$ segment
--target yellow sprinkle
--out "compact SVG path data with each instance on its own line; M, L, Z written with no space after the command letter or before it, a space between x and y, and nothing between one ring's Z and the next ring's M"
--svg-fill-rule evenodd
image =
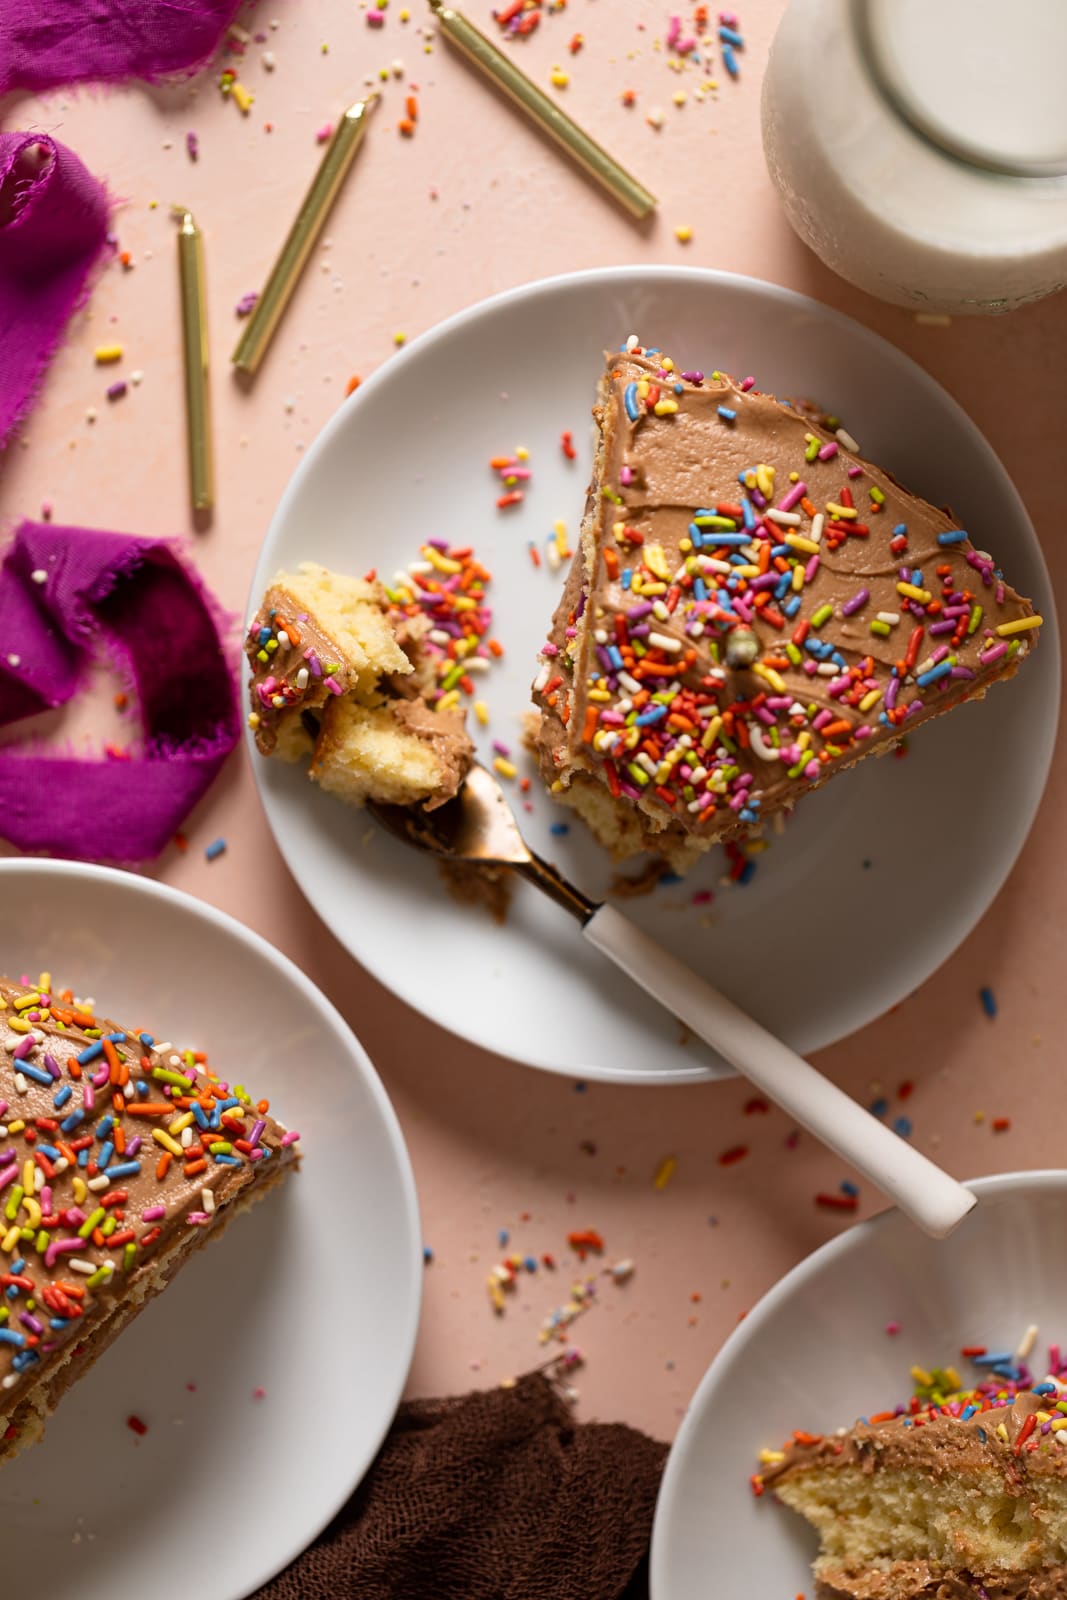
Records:
M1026 617L997 625L994 631L997 635L1004 637L1037 628L1043 626L1043 618L1038 615Z
M714 716L710 721L706 730L701 739L701 748L705 750L712 748L723 725L723 720L721 716Z
M677 413L678 409L678 402L673 399L661 399L654 405L654 413L658 416L665 416Z
M88 1193L87 1184L81 1177L76 1175L72 1181L73 1192L76 1205L81 1205L84 1201Z
M1051 1428L1051 1432L1057 1432L1067 1428L1067 1416L1060 1416L1052 1419Z
M803 568L799 564L794 567L792 576L791 585L794 592L799 592L803 589L805 581L805 573Z
M810 539L791 532L786 532L782 541L795 549L807 554L814 554L819 553L820 545Z
M94 359L97 364L106 364L119 361L123 357L124 347L120 343L97 346L94 351Z
M42 1216L41 1204L30 1195L26 1195L21 1203L27 1215L27 1224L32 1231L36 1232L40 1225Z
M25 1127L25 1120L18 1118L7 1123L9 1134L15 1134L22 1131Z
M898 592L906 597L917 601L923 604L928 604L932 597L930 592L909 583L898 582L896 586Z
M174 1137L178 1137L187 1127L191 1126L194 1121L194 1114L191 1112L186 1112L172 1121L168 1126L168 1132Z
M1002 1421L997 1426L996 1432L998 1437L1004 1442L1008 1442L1009 1438L1006 1427Z
M22 1034L27 1034L32 1031L30 1023L19 1017L13 1017L8 1020L8 1025L12 1030Z
M788 686L779 673L761 662L756 662L752 668L753 673L768 682L779 694L788 692Z
M184 1153L180 1144L162 1129L155 1128L152 1134L153 1139L172 1155L181 1158Z
M51 993L52 985L52 977L51 973L45 972L39 976L38 988L41 994L47 995Z
M515 455L518 460L524 462L529 459L529 450L527 447L519 445L515 451Z
M569 83L569 75L559 67L555 67L550 74L550 80L553 85L558 88L565 88Z
M833 502L826 502L826 511L836 520L855 520L858 516L857 509Z
M775 469L764 462L757 466L755 474L756 484L765 498L769 499L773 498Z
M865 713L878 703L882 696L882 691L879 689L872 689L860 700L859 707L861 713Z
M34 1193L35 1174L36 1168L33 1160L29 1159L24 1164L22 1181L25 1191L30 1194Z
M243 115L247 115L254 101L254 95L245 88L240 82L235 80L231 86L231 94Z
M394 332L393 339L394 344L399 347L405 344L407 339L406 332Z
M505 1306L504 1296L499 1284L494 1276L490 1276L487 1280L487 1288L494 1311L498 1313L503 1313Z
M691 227L686 225L681 225L676 227L674 231L676 239L681 243L685 244L691 241L693 236L693 231Z
M655 1174L653 1181L654 1189L664 1190L671 1180L677 1168L677 1158L671 1155L662 1160Z
M426 545L420 548L420 555L430 563L437 570L450 576L462 572L462 564L454 559L446 557L432 546Z
M502 777L509 779L515 778L518 770L515 764L504 758L499 756L494 759L493 764L494 770Z
M19 1241L21 1230L16 1222L4 1235L0 1247L6 1253L11 1253Z
M476 719L481 726L487 726L489 722L489 712L487 704L482 699L474 702L473 708Z
M458 688L453 688L441 697L441 698L436 704L436 709L442 711L452 709L458 705L460 701L460 692Z
M657 543L653 543L644 548L644 564L661 580L665 583L669 582L670 574L663 545Z
M561 520L555 522L553 526L556 545L561 557L569 554L567 547L567 537L566 524Z
M638 382L638 389L637 393L640 400L644 401L648 396L650 385L647 379L642 378Z
M767 1449L761 1449L758 1455L759 1462L763 1465L776 1465L785 1460L785 1454L783 1451Z

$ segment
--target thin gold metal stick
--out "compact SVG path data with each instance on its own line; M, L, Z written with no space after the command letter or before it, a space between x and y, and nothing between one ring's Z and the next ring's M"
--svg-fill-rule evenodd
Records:
M181 219L177 236L182 314L185 400L190 497L194 511L208 511L214 505L214 480L203 247L201 234L191 213L183 208L174 207Z

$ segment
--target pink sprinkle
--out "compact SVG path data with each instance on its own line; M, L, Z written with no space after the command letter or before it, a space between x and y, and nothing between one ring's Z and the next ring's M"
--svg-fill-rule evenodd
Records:
M742 380L739 386L742 392L747 392L754 387L755 381L754 376L749 375Z
M266 1390L262 1387L257 1387L253 1392L253 1398L260 1401L266 1397Z
M895 1321L891 1321L886 1326L885 1331L887 1335L894 1336L900 1332L901 1325Z
M331 124L327 123L321 126L317 131L315 136L317 142L321 144L326 142L331 138L333 130Z
M186 133L186 146L189 159L194 162L198 159L199 149L199 143L198 136L193 130Z
M162 1219L166 1214L165 1206L160 1205L156 1205L144 1209L141 1214L141 1219L146 1222L150 1222Z
M238 301L235 307L235 314L239 317L244 317L249 315L253 309L259 297L257 291L249 291Z
M81 1238L72 1239L54 1240L49 1244L45 1253L45 1266L50 1270L54 1265L57 1256L62 1253L71 1253L85 1247Z
M823 461L831 459L838 453L838 444L834 441L830 441L822 446L818 452L818 458Z
M385 20L385 12L376 8L367 11L367 25L373 27L383 27Z
M339 696L343 694L343 689L341 685L335 677L332 675L327 677L323 680L324 686L333 694Z
M863 468L857 465L853 465L848 468L848 477L852 478L856 478L862 475L863 471Z
M83 1103L84 1109L90 1113L94 1111L95 1105L95 1095L91 1085L86 1085L83 1090Z
M287 1131L282 1137L280 1143L282 1147L286 1147L298 1141L300 1137L299 1133L295 1131Z
M785 1147L791 1150L797 1148L799 1141L799 1130L793 1130L787 1136L785 1140Z
M632 468L628 465L623 465L620 469L620 483L624 486L628 486L632 484L634 477Z

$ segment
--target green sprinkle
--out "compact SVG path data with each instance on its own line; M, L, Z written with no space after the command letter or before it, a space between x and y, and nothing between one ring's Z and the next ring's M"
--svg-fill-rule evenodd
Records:
M92 1289L107 1281L111 1276L114 1269L110 1264L105 1264L90 1276L86 1279L86 1287Z
M100 1225L105 1219L107 1214L104 1208L98 1206L85 1220L78 1229L78 1236L86 1240L96 1227Z
M635 783L640 787L647 786L649 779L648 775L643 768L635 763L631 763L627 765L627 770Z
M976 602L973 606L968 626L968 636L974 635L983 617L983 607Z
M891 628L889 624L878 620L875 620L870 623L869 628L871 633L880 637L887 638L891 635Z
M134 1263L136 1252L136 1243L130 1242L124 1246L123 1261L123 1271L128 1271Z
M811 619L811 626L816 629L821 628L833 615L833 607L829 604L823 604L813 615Z
M789 641L785 646L787 657L794 666L798 667L802 666L803 658L802 653L796 645Z
M187 1077L171 1069L162 1067L153 1067L151 1075L155 1080L187 1090L193 1087L193 1081Z
M218 1141L208 1146L210 1154L231 1154L233 1149L232 1143L227 1141Z
M818 439L813 437L807 446L805 452L805 461L809 463L815 460L820 447L820 443Z
M869 497L879 505L884 505L885 501L885 495L877 485L871 485L869 488Z

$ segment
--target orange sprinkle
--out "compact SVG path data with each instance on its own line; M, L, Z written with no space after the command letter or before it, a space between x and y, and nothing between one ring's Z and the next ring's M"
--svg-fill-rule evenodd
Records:
M360 385L362 380L360 376L354 374L349 379L346 385L345 392L346 397L352 394Z
M163 1181L166 1177L173 1158L169 1152L165 1152L160 1158L156 1168L156 1176L158 1181Z

